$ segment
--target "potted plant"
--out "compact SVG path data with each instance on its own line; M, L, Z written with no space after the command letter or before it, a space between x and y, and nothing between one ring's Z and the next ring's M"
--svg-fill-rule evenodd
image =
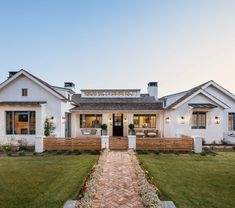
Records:
M128 125L129 129L129 133L130 135L134 135L135 131L134 130L135 126L134 128L134 124L130 124Z
M107 126L108 128L107 124L102 124L101 127L102 131L102 135L107 135Z

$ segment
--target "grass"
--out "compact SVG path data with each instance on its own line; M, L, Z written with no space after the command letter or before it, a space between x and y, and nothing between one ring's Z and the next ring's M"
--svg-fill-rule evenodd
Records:
M230 208L235 207L235 156L235 152L219 152L217 156L210 156L206 157L196 156L157 156L152 154L146 155L140 155L140 158L144 166L148 171L154 182L160 190L162 199L166 200L166 199L174 201L177 207L182 208L200 208L204 207L211 208Z
M97 160L98 156L87 155L73 156L66 156L58 155L60 156L22 157L0 157L0 207L3 208L25 207L36 208L42 208L46 207L55 208L62 207L66 200L76 197L85 181L87 175Z

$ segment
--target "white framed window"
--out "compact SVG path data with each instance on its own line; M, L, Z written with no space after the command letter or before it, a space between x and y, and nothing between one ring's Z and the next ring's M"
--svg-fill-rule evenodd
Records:
M35 135L36 131L36 115L35 111L6 111L6 134L9 135Z
M235 113L234 112L230 112L229 114L228 112L228 130L231 131L235 131Z
M28 96L28 89L26 88L22 88L22 96Z
M192 129L206 129L206 112L202 112L198 111L200 112L193 112L192 117Z
M134 117L134 124L135 128L156 128L156 115L141 115L135 114Z

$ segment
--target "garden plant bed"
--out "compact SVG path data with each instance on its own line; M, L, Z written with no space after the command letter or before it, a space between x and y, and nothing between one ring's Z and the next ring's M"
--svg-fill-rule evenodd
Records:
M234 169L235 165L235 152L217 152L216 157L189 156L185 157L183 156L163 155L165 156L152 154L144 155L139 155L140 160L143 162L143 165L148 172L152 181L156 184L160 191L162 200L173 200L177 207L182 208L216 207L230 208L235 206L234 196L235 190L235 173Z
M48 207L53 208L62 207L66 200L76 197L81 189L85 181L88 174L98 159L98 156L94 155L45 155L41 157L36 156L12 157L0 157L0 164L1 168L0 175L1 179L0 184L0 188L1 192L0 197L0 208L9 208L20 207L24 208L25 207Z

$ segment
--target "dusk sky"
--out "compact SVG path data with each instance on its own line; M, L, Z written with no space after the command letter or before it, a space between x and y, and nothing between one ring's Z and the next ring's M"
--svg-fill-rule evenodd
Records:
M185 90L212 79L235 94L235 0L188 0L182 1L170 0L111 0L107 1L99 0L70 0L66 1L52 0L29 1L23 0L0 0L0 82L4 81L7 76L8 71L16 71L23 68L53 85L62 86L64 81L73 81L78 89L91 88L138 88L145 92L148 81L159 81L159 95L161 96Z

